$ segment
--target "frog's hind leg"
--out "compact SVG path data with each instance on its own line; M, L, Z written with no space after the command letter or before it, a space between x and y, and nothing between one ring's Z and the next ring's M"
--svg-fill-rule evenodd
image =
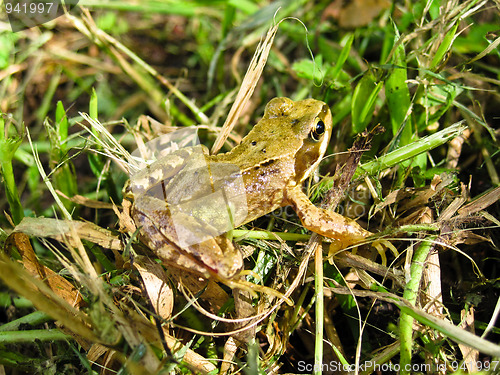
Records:
M299 185L287 190L286 202L292 205L297 213L304 227L314 232L329 238L334 239L329 250L329 257L342 250L368 241L373 234L363 228L356 222L337 213L320 208L311 203L306 194L305 195ZM383 239L376 239L371 244L381 256L383 266L387 264L387 259L384 250L388 249L393 253L396 258L399 254L390 241Z
M345 217L337 213L323 209L314 205L303 191L299 185L287 190L286 202L293 206L299 217L304 227L316 233L335 240L335 246L339 251L352 245L363 241L368 237L372 235L372 233L364 229L357 223L353 220Z

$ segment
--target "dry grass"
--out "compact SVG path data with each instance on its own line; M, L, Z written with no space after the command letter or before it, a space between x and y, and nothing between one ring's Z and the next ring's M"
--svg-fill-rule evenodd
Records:
M201 2L146 2L138 9L128 2L99 4L81 3L82 8L42 26L12 34L4 20L0 40L5 54L0 57L0 156L4 189L0 268L3 307L0 364L7 373L157 373L169 371L191 373L311 373L322 362L324 372L342 364L354 366L359 373L372 373L367 363L382 365L385 373L395 373L396 366L415 365L424 373L448 373L460 369L472 372L494 366L499 355L497 318L498 150L498 43L498 3L472 0L396 4L380 1L370 5L311 2L285 4L276 14L276 3L250 2L236 6L223 1L210 8ZM130 204L120 193L130 172L140 164L129 152L162 134L197 123L202 142L212 146L213 152L236 145L258 119L267 100L282 95L297 99L312 96L331 105L336 130L320 174L306 184L310 197L356 219L377 235L365 246L329 254L329 242L303 230L297 217L286 210L268 215L232 233L245 255L245 274L233 280L207 279L160 263L152 251L137 241L138 229L129 215ZM398 252L376 252L394 247Z

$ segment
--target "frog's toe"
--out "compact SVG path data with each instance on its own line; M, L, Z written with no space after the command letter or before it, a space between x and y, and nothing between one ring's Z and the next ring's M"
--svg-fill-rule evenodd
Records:
M366 244L366 237L361 236L357 237L340 239L333 239L329 247L329 253L328 255L330 259L339 252L343 250L350 250L354 249L359 245Z
M391 251L395 257L399 257L399 253L395 247L389 240L383 239L377 239L372 243L372 247L374 247L377 251L381 257L381 262L383 266L387 266L387 258L385 253L388 248Z
M386 250L388 249L392 252L395 257L399 257L399 253L396 248L389 240L383 239L376 239L370 245L376 249L381 258L381 262L383 266L387 266L387 261ZM346 243L345 241L339 240L335 240L330 244L329 249L329 259L332 259L334 255L340 251L344 250L348 250L352 248L355 248L359 245L365 244L368 242L364 239L355 243L351 242Z

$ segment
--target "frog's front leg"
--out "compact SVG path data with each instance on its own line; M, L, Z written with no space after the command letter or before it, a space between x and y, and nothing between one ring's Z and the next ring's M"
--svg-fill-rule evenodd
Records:
M330 255L357 243L361 242L373 234L364 229L357 223L353 220L331 211L328 211L315 206L308 198L306 194L302 191L301 186L298 185L293 187L286 189L286 203L291 205L298 215L304 227L314 232L335 240L330 249Z

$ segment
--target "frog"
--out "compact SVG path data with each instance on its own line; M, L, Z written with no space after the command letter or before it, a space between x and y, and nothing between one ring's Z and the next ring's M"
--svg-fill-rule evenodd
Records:
M211 229L215 214L203 221L187 213L182 220L188 229L204 226L210 235L196 243L182 244L183 230L179 232L175 228L172 198L166 202L165 196L174 197L174 203L180 203L198 198L222 188L233 192L245 201L246 205L237 225L246 224L283 206L292 206L304 227L330 239L339 250L363 241L372 234L352 219L314 205L302 189L303 182L316 170L326 151L332 135L332 114L327 104L314 98L295 101L285 97L271 99L266 105L263 116L239 144L229 152L213 155L203 146L197 151L193 148L180 149L156 161L130 179L124 189L124 197L131 201L130 215L139 229L139 237L164 263L207 277L214 277L220 280L229 280L239 275L243 268L243 257L239 249L228 236ZM213 183L207 188L201 183L199 169L193 172L193 158L205 163L207 167L202 169ZM231 178L218 178L221 174ZM239 188L236 182L239 178Z

